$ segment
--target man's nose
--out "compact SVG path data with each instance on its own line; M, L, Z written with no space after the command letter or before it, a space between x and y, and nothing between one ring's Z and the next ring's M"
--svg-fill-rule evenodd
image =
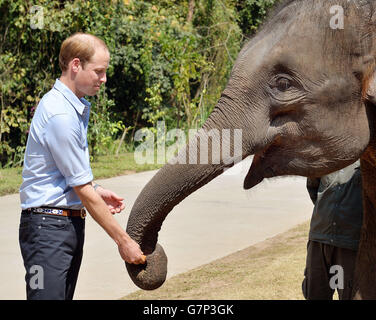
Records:
M107 80L106 73L104 73L100 80L102 83L106 83Z

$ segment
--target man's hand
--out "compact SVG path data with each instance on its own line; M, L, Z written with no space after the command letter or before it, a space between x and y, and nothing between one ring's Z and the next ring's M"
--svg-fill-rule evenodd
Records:
M104 187L98 186L97 190L96 191L101 197L107 205L109 209L112 214L119 213L125 208L125 204L123 202L124 198L119 197L117 194L112 191L102 188Z
M146 258L140 248L140 246L132 239L130 238L125 241L120 242L118 245L118 249L121 256L123 260L129 263L134 264L143 264L146 262Z

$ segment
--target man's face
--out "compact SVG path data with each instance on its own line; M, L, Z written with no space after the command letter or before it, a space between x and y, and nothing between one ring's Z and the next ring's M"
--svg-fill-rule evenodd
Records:
M110 58L109 52L104 47L100 47L96 49L95 53L89 62L87 62L83 67L81 63L78 66L76 76L74 81L78 96L82 97L86 95L91 96L95 95L99 90L101 85L106 82L106 71L108 67Z

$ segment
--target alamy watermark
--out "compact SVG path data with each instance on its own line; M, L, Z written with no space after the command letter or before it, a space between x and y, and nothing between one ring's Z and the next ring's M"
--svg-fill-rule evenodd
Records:
M338 5L333 5L335 6L330 7L330 13L332 16L330 20L330 28L334 30L339 29L344 29L344 10L342 6Z
M235 164L242 160L242 129L218 129L204 130L190 129L187 134L183 130L176 128L167 131L166 126L164 121L159 121L155 130L144 128L136 131L134 137L134 142L141 142L136 148L134 154L134 159L137 164L154 164L156 155L156 163L160 164L164 164L168 162L172 164L220 164L221 162L225 165Z
M342 266L338 265L333 265L332 267L331 265L329 272L330 274L334 274L330 279L329 284L330 288L334 290L338 289L343 290L344 288L344 271Z
M29 284L30 288L34 290L37 289L44 289L44 270L42 266L38 265L32 265L29 271L30 275L33 275L30 277Z
M35 5L30 8L30 28L34 30L37 29L43 29L44 27L44 9L43 7L38 5Z
M330 21L330 28L334 30L343 30L345 26L345 22L344 18L345 18L344 10L343 6L339 5L334 5L330 7L330 14L332 15ZM367 0L347 0L348 3L352 3L358 10L365 10L363 9L369 5L369 4Z

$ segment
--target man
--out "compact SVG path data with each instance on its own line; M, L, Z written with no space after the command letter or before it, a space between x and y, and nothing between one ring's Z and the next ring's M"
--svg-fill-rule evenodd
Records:
M59 57L59 64L62 71L61 78L57 79L52 89L41 99L31 123L24 161L23 180L20 190L21 205L22 209L19 234L20 245L26 271L27 299L72 299L74 292L82 257L84 237L85 215L84 206L93 218L109 235L116 242L121 258L129 263L139 264L145 262L145 257L139 247L120 226L112 214L121 212L125 207L123 200L113 192L93 183L93 175L90 167L87 138L87 131L90 109L90 103L83 98L85 95L92 96L98 92L102 84L106 82L106 71L108 67L110 56L108 48L102 40L90 34L77 33L65 40L62 44Z
M310 226L309 239L307 246L307 254L305 276L302 286L304 298L312 300L332 300L336 288L340 300L346 300L351 299L353 275L360 236L362 221L362 192L360 166L359 160L353 164L343 169L317 179L307 179L307 189L314 204L315 204Z

